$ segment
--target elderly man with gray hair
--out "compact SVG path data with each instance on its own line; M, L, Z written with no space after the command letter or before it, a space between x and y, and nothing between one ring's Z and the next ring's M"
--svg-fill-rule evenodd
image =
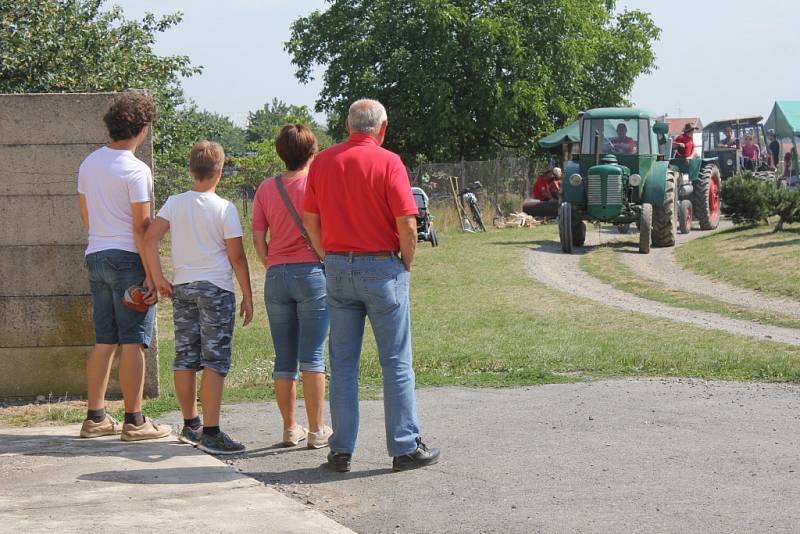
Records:
M399 156L381 147L388 124L385 108L379 101L363 99L352 103L345 126L350 136L346 141L322 151L313 162L309 172L304 202L304 222L315 248L325 260L330 328L330 360L331 364L330 403L334 434L330 440L329 467L338 472L349 472L359 427L358 381L365 320L369 319L376 341L383 377L386 441L395 471L432 465L438 461L439 450L426 447L420 436L415 397L415 377L412 365L409 294L409 283L417 239L415 215L417 211L406 170Z

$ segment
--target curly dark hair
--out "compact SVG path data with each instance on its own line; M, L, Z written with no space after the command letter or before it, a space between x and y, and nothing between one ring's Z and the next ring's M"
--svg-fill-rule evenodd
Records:
M158 119L159 112L152 98L145 93L138 91L125 91L115 97L110 107L104 117L104 121L107 127L110 136L113 141L131 139L140 133L144 127Z

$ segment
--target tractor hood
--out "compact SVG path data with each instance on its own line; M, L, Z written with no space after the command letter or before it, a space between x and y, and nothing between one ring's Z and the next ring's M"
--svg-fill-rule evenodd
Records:
M591 216L601 220L611 220L621 215L624 206L625 194L625 189L630 172L628 168L618 164L615 156L607 155L602 158L601 164L590 167L587 176L587 207Z

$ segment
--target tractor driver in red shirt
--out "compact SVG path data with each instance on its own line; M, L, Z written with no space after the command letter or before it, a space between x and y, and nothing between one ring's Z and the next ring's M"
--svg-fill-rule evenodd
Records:
M619 123L616 128L617 137L610 139L611 151L616 154L621 154L630 155L636 153L636 142L631 137L627 136L627 126L623 123Z
M694 156L694 148L693 133L697 128L690 123L686 123L683 130L682 134L676 137L673 142L673 146L675 149L676 157L691 158Z

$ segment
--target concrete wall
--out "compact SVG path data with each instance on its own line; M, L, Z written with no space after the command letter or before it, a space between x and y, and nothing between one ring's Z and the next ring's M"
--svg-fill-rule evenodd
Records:
M94 340L91 303L87 275L83 262L86 234L81 225L78 207L77 172L80 162L91 152L109 140L102 119L111 101L113 94L32 94L28 95L0 95L0 269L3 279L0 289L0 397L30 397L45 395L78 397L86 395L85 360ZM158 350L155 340L147 355L146 396L158 396ZM152 167L152 140L148 140L136 155ZM120 396L115 364L108 396Z

